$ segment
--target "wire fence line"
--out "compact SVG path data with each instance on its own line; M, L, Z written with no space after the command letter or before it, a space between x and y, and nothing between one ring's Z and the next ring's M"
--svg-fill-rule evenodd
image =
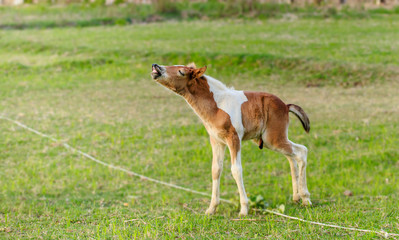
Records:
M149 181L166 186L204 196L211 197L210 194L198 191L188 188L159 180L149 177L143 175L109 163L99 160L92 156L80 150L73 147L66 143L62 143L61 140L57 139L39 131L32 128L16 120L0 115L0 119L8 121L42 137L49 139L54 142L59 143L67 149L72 152L77 153L85 157L90 160L107 167L124 172L131 176L135 176L141 179ZM268 213L283 217L288 219L295 220L306 223L320 226L347 230L349 231L353 231L377 234L385 238L399 236L399 234L394 233L390 233L383 230L378 231L376 230L363 229L350 227L341 226L333 224L329 224L308 220L303 219L296 217L291 216L274 211L266 209L262 210ZM235 205L235 202L227 199L221 198L220 201Z

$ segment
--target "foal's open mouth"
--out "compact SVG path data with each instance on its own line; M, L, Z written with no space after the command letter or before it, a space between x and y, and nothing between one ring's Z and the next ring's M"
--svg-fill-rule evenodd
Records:
M157 64L152 64L152 70L151 75L154 80L160 77L161 75L162 77L162 74L160 66Z

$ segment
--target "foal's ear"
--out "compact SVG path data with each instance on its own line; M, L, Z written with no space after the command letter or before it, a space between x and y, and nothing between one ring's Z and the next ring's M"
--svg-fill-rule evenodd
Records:
M187 64L186 68L187 67L195 69L197 68L194 62L192 62L188 64Z
M196 69L194 69L192 75L192 79L194 79L202 77L206 70L207 70L207 66L204 66L204 67Z

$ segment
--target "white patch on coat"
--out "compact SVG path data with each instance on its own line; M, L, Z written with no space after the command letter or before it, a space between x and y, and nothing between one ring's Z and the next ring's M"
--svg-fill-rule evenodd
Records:
M230 116L231 122L235 129L241 141L244 134L244 127L242 122L242 118L241 105L248 100L243 91L238 91L227 87L221 82L209 76L203 75L206 79L209 86L210 90L213 94L213 97L216 103L218 108L222 109L224 111Z

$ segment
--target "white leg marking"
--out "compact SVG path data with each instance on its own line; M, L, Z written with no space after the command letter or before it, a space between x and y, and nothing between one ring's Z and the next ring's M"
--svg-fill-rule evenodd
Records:
M218 142L211 138L210 143L211 141L213 155L212 166L212 193L211 202L209 207L206 211L206 214L214 214L218 205L219 205L220 199L220 178L223 166L223 162L225 150L225 144Z
M306 176L307 155L308 150L305 146L291 142L293 148L294 154L293 158L294 157L298 164L299 175L298 182L298 189L299 195L302 199L302 204L305 205L310 205L312 204L310 200L310 194L307 187Z
M292 180L293 194L293 201L298 202L300 199L298 188L299 172L298 168L297 163L294 157L287 155L286 156L290 164Z
M239 190L240 198L241 209L239 215L242 216L246 216L248 213L248 200L245 189L243 181L242 171L241 158L241 151L235 152L230 149L232 166L231 167L232 174L235 180Z

